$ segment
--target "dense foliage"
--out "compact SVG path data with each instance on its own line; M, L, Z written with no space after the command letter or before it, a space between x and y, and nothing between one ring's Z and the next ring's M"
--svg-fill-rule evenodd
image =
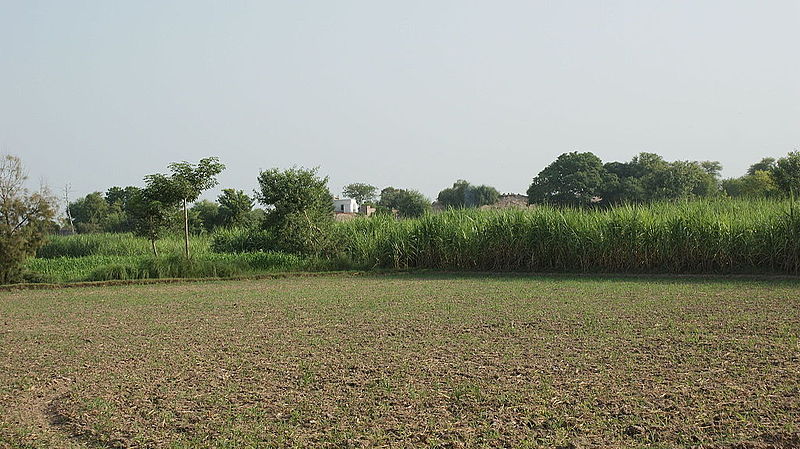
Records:
M0 284L18 282L22 280L25 260L35 253L36 249L44 243L47 228L55 213L55 200L44 187L37 192L31 192L25 188L26 176L21 160L15 156L8 155L0 157Z
M260 203L269 209L264 221L264 228L280 238L275 241L275 249L286 252L302 254L323 253L328 249L329 244L330 228L333 222L332 209L333 198L327 186L328 178L317 176L317 169L294 168L283 170L275 168L260 173L258 180L260 189L255 195Z
M339 224L336 230L350 260L360 267L586 272L656 272L669 273L800 272L800 212L792 201L757 201L716 200L630 205L601 209L557 208L544 206L529 210L478 211L456 210L412 220L397 221L382 217L356 220Z
M431 201L416 190L385 187L377 197L375 186L358 182L345 187L344 193L362 203L375 203L378 214L343 223L335 223L327 177L319 176L317 169L262 170L255 198L265 209L253 209L254 199L240 190L224 189L215 201L196 201L201 191L215 183L214 175L223 167L213 158L202 159L198 165L183 163L170 165L173 174L146 175L144 187L112 187L104 193L94 192L69 204L70 216L79 236L56 238L37 252L40 258L143 257L149 252L159 259L159 248L168 259L175 255L181 243L177 236L182 233L185 253L191 233L199 256L280 252L340 266L362 267L543 271L595 271L692 273L765 272L796 273L800 270L800 223L793 198L800 187L800 151L778 159L765 158L753 164L743 177L721 180L719 162L667 161L655 153L641 153L627 162L605 162L591 153L564 153L535 177L528 191L531 210L481 212L468 209L498 201L498 190L460 180L440 192L437 201L455 211L431 215ZM5 158L3 168L6 195L19 200L4 200L0 227L3 282L21 279L23 262L42 242L46 229L52 230L54 207L50 195L19 190L24 176L16 158Z
M591 153L572 152L563 154L534 178L528 190L529 202L533 204L544 204L578 206L594 204L603 205L711 197L721 194L719 177L721 166L718 162L708 161L700 162L680 161L668 162L658 155L651 153L641 153L628 162L611 162L603 164L600 158Z
M445 208L468 208L477 207L494 204L498 201L500 195L498 191L493 187L485 185L474 186L465 180L459 180L454 183L452 187L442 190L438 195L437 199Z
M366 204L374 204L376 201L377 187L364 183L351 183L343 188L343 195L347 198L355 199L359 205Z
M421 193L415 190L403 189L399 189L392 187L386 187L381 192L380 199L377 205L385 212L397 211L398 216L406 218L411 217L420 217L430 210L430 201Z
M599 195L602 189L605 172L602 162L598 157L591 153L572 152L561 155L534 178L527 192L529 203L548 203L566 205L588 205Z

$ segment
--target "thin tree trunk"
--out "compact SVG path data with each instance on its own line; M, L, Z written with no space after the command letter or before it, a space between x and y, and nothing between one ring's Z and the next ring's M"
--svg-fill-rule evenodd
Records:
M190 256L189 247L189 235L188 214L187 203L186 199L183 200L184 218L184 223L185 251L185 255L188 260Z
M69 202L70 185L66 183L64 190L65 205L66 214L70 227L71 233L74 234L76 233L73 219L70 212L69 208L70 200Z
M151 240L151 244L153 253L155 257L158 257L158 254L155 240Z

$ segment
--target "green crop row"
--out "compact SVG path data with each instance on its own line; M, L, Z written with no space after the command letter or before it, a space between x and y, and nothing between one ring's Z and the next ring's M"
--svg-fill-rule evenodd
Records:
M225 277L274 272L298 271L313 268L308 261L294 255L268 252L239 254L217 254L209 253L197 255L188 260L179 255L157 257L147 256L107 256L99 255L74 258L63 257L46 259L42 258L29 259L27 269L36 275L38 282L53 282L57 283L83 281L126 280L156 278L186 278Z
M601 272L722 273L800 273L800 212L792 201L746 200L720 200L621 206L606 210L562 209L544 206L523 210L453 210L412 220L397 220L387 217L364 218L337 224L336 237L349 260L362 267L451 269L455 270Z

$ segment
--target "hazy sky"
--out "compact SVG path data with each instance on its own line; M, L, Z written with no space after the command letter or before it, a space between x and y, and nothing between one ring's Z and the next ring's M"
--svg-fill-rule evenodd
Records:
M591 151L605 160L627 160L640 151L658 152L668 159L720 160L726 176L738 176L756 159L800 149L800 0L464 1L416 0L224 1L71 1L0 0L0 152L21 155L34 181L42 177L56 190L69 181L75 196L115 185L140 184L144 174L166 170L168 162L217 155L229 167L220 178L221 186L253 190L259 168L319 165L335 195L350 181L415 188L432 197L458 178L493 185L503 192L524 192L533 176L563 151Z

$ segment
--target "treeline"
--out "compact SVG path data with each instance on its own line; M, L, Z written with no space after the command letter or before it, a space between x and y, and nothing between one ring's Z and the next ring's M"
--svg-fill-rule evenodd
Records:
M792 152L780 159L766 158L753 164L743 177L722 180L720 176L722 165L715 161L667 161L661 156L651 153L641 153L627 162L604 162L591 152L573 152L563 154L535 177L527 191L529 203L578 206L646 203L660 201L727 196L737 198L772 198L786 196L800 188L800 152Z
M722 257L735 249L745 256L713 262L715 269L725 271L740 264L757 268L757 260L778 247L782 255L767 265L770 270L796 272L800 264L797 260L798 216L794 201L754 202L746 209L754 217L768 210L769 223L748 219L732 234L728 223L714 218L718 211L702 209L703 219L679 208L668 220L657 217L657 210L678 200L698 198L788 198L800 188L800 152L792 152L779 159L766 158L753 164L743 177L722 180L719 162L667 161L657 154L641 153L627 162L605 162L591 153L565 153L535 176L527 192L529 204L540 205L541 215L497 215L486 223L495 231L509 229L501 245L512 262L496 262L504 269L568 269L553 262L541 262L542 251L551 251L555 262L569 255L555 250L568 247L564 236L582 232L582 224L562 221L571 213L577 220L598 218L581 208L613 213L617 205L657 204L647 211L660 224L639 223L639 209L626 209L629 215L621 222L612 213L606 226L591 229L587 242L624 228L639 229L624 262L608 265L608 269L634 270L625 263L645 269L702 272L707 256L697 257L694 268L679 268L681 261L647 249L639 255L635 249L657 242L658 252L692 237L686 233L706 233L710 238L692 242L694 252L715 251ZM80 232L130 232L149 240L153 255L158 257L158 239L183 232L185 260L190 260L189 234L213 231L212 249L219 252L277 251L326 260L348 259L360 265L378 262L375 254L353 253L356 234L345 239L332 213L333 196L328 187L328 178L319 175L316 169L295 168L260 171L253 197L240 190L225 189L216 201L197 201L202 192L214 187L225 166L212 156L196 163L178 162L168 165L168 172L143 176L143 186L113 187L103 193L95 192L68 204L68 224ZM375 207L380 222L398 224L381 230L360 224L367 234L359 237L367 246L372 241L383 245L381 267L393 261L409 266L470 267L469 253L481 259L499 249L488 242L477 252L471 242L463 241L465 252L432 253L425 249L468 235L461 231L438 233L457 217L449 214L430 220L431 201L417 190L391 187L380 189L365 183L353 183L344 188L343 195ZM19 158L6 156L0 160L0 282L13 282L24 278L23 262L39 248L56 225L56 200L45 188L34 193L25 189L25 173ZM495 188L460 180L438 193L438 206L451 209L469 209L496 202L500 195ZM769 231L747 250L725 243L747 235L755 235L761 227ZM591 257L611 257L617 244L608 240L607 252L593 252L578 264L588 270L599 266ZM458 258L458 264L423 262L417 257ZM541 248L537 244L553 233L561 233L553 247ZM464 215L458 228L478 222L474 216ZM418 221L393 219L423 217Z
M145 177L145 187L113 187L104 193L96 192L70 203L67 210L71 224L78 233L109 232L130 232L150 238L156 251L155 242L163 232L177 232L182 229L187 234L213 233L220 228L248 228L246 243L236 242L234 247L265 247L292 252L307 253L319 250L321 238L330 219L333 196L327 186L328 178L319 176L316 169L295 168L287 170L273 169L261 172L257 179L259 187L252 197L240 190L224 189L216 201L201 200L187 208L186 203L195 200L201 191L215 184L214 176L225 168L214 158L205 158L196 166L185 162L170 164L171 175L149 175ZM800 186L800 153L793 152L780 159L766 158L753 164L743 177L721 180L721 163L714 161L668 161L655 153L641 153L627 162L605 162L590 152L572 152L563 154L534 177L527 191L529 205L608 207L621 204L637 204L697 198L773 198L786 197ZM365 183L353 183L344 187L342 195L375 208L377 214L406 218L422 217L435 205L440 209L468 209L496 203L501 195L494 187L459 180L442 190L433 203L417 190L392 187L379 188ZM253 208L257 201L263 208Z
M72 225L76 233L119 233L134 232L136 227L136 200L141 194L141 188L133 186L126 187L113 187L104 192L93 192L68 204L68 213L67 226ZM203 200L194 203L188 210L189 233L196 234L212 231L219 227L228 227L247 226L260 223L265 214L264 209L254 209L254 199L241 190L224 189L215 201ZM170 226L176 232L182 231L183 221L182 211L174 211Z
M774 198L788 195L800 182L800 153L793 152L780 159L766 158L751 165L746 174L740 178L721 179L721 163L714 161L666 161L662 156L652 153L641 153L627 162L604 162L591 152L573 152L562 154L535 177L526 192L530 204L579 205L604 205L725 196L736 198ZM496 203L501 195L493 186L471 184L465 180L458 180L453 185L440 191L434 203L417 190L388 187L381 189L367 183L351 183L342 190L343 197L355 199L359 205L375 206L378 214L385 213L407 218L423 216L433 205L442 208L473 208ZM144 191L139 187L111 187L105 193L95 192L70 203L67 208L69 223L77 233L115 232L135 232L136 198ZM194 203L187 211L189 233L212 232L219 227L258 227L268 214L263 208L254 208L255 199L242 190L224 189L215 201L204 200ZM181 211L177 209L169 227L177 231L183 226Z

